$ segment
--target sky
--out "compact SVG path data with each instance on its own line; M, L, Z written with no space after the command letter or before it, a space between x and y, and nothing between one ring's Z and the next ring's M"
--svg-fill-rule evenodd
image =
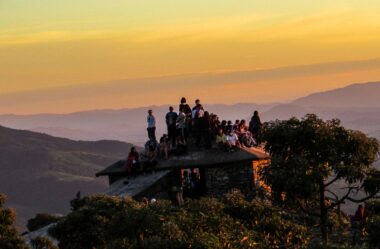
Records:
M182 95L191 99L200 98L204 103L275 102L288 101L318 91L323 91L356 83L380 80L380 0L323 0L315 1L293 0L242 0L238 1L226 0L210 1L188 0L141 0L137 1L121 0L32 0L0 0L0 113L32 114L45 112L62 113L93 109L120 108L177 103Z

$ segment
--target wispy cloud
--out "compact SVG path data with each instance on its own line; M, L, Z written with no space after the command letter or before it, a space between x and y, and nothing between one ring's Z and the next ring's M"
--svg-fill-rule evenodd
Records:
M0 108L0 112L12 112L8 110L25 109L32 106L44 112L46 106L59 108L65 103L77 103L76 108L81 105L83 110L90 107L94 108L111 107L107 103L123 103L130 106L156 104L164 104L170 101L175 101L182 95L192 96L196 97L200 95L210 102L240 102L239 99L262 101L266 99L270 101L283 100L293 97L298 97L318 88L313 78L325 76L332 79L334 75L372 70L380 70L380 59L372 60L328 63L261 70L196 74L192 74L145 78L130 79L108 82L78 85L21 92L0 95L0 106L6 106L10 109ZM325 87L333 82L320 82ZM95 101L100 105L94 105ZM326 81L326 77L321 80ZM299 89L301 84L303 89ZM278 98L282 95L282 99Z

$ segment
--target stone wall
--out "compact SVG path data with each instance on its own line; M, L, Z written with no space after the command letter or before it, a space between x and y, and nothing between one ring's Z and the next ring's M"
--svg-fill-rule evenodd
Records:
M248 197L253 196L253 166L252 162L240 162L227 165L224 165L219 167L205 168L205 176L206 192L208 196L215 197L219 198L224 196L225 194L235 190L236 189L242 192Z

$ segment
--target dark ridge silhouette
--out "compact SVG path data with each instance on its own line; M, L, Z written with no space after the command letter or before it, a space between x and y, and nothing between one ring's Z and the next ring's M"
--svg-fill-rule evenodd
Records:
M75 196L78 191L85 195L98 193L106 189L107 183L104 179L95 178L95 173L117 160L125 157L132 145L122 142L105 140L93 142L71 140L23 130L15 130L0 126L0 191L9 196L9 206L16 208L18 218L17 225L23 230L27 220L37 213L66 213L69 209L69 203Z
M311 107L315 106L324 107L364 107L371 108L380 107L380 103L379 99L380 93L380 82L370 82L359 84L359 83L350 85L346 87L323 92L317 93L312 94L305 97L300 98L292 102L293 104L306 107Z

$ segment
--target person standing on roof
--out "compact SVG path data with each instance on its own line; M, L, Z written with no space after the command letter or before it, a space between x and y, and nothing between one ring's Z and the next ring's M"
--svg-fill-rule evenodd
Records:
M181 110L182 108L184 115L185 113L186 119L186 127L188 131L191 131L192 127L192 110L188 104L186 102L186 98L184 97L182 97L180 102L181 102L179 106L179 110Z
M185 115L191 117L191 115L192 111L190 107L186 102L186 98L184 97L182 97L181 100L181 102L179 106L179 110L181 110L182 109Z
M156 139L155 131L156 129L156 122L155 118L152 113L152 110L148 110L147 123L148 138L151 139Z
M187 119L186 115L183 110L183 108L180 108L178 116L176 120L177 132L177 138L179 135L181 139L184 144L186 144L187 136Z
M204 110L202 104L201 106L200 101L198 98L195 102L195 105L192 110L192 117L193 121L194 133L196 140L196 146L199 147L200 145L202 134L202 130L204 114Z
M253 115L249 124L249 130L252 134L258 146L259 145L261 144L261 132L262 124L259 115L258 111L256 110Z
M171 143L172 148L176 147L175 146L176 138L176 123L178 115L175 111L174 113L174 109L171 105L169 108L169 111L166 115L166 120L168 135L169 140Z

